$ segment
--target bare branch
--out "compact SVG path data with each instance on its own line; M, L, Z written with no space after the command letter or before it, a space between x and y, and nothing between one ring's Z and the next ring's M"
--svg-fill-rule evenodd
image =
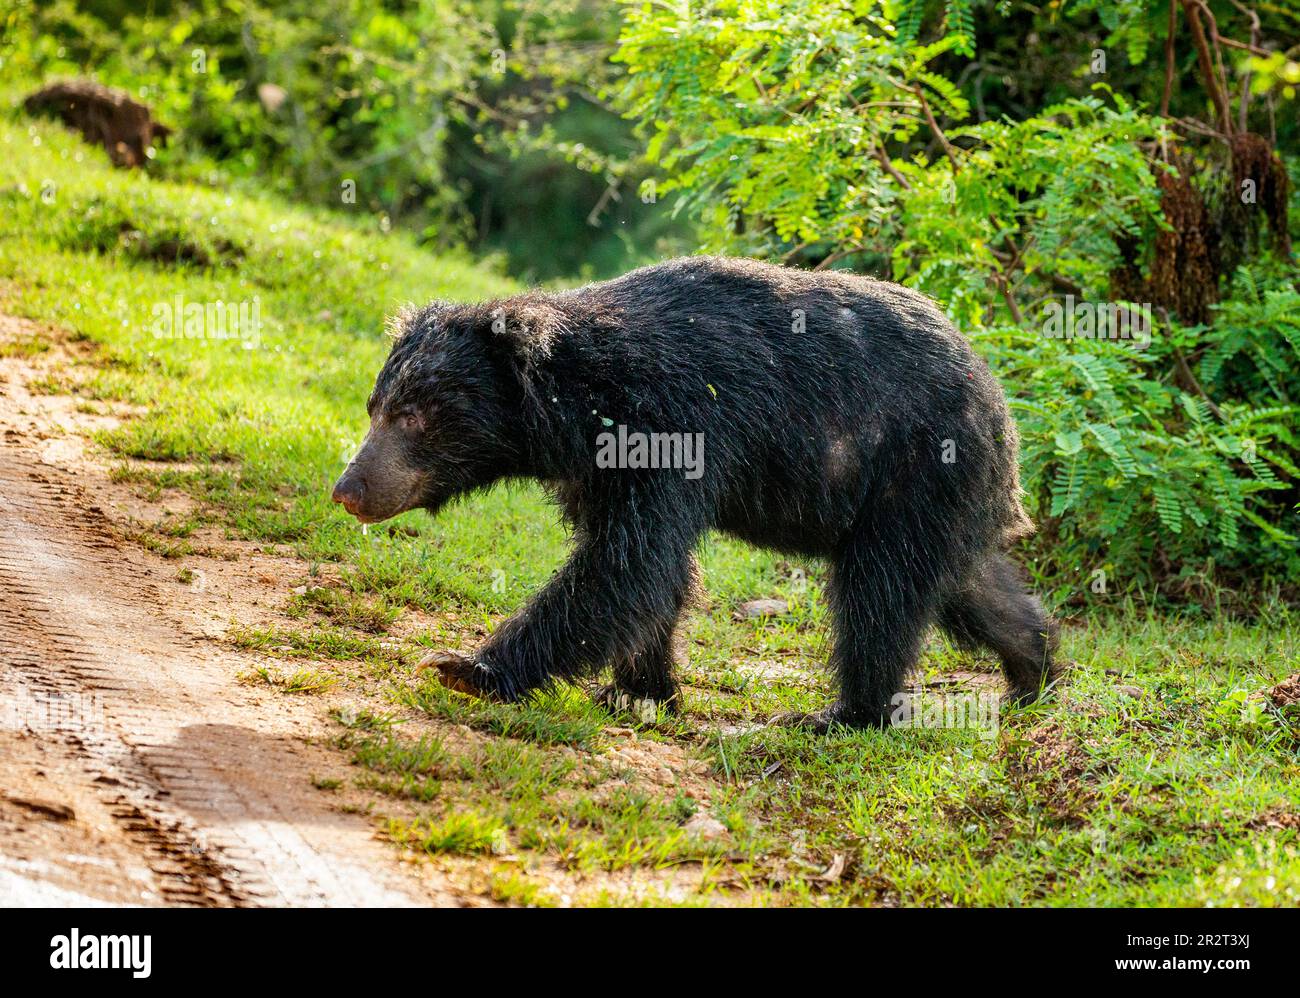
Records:
M1205 9L1199 0L1181 0L1187 18L1197 53L1199 66L1208 92L1214 104L1220 130L1226 135L1231 136L1234 131L1227 97L1221 84L1200 17L1201 12Z
M940 143L953 168L954 174L959 171L960 165L956 155L956 149L949 141L934 116L920 84L916 84L913 89L919 99L923 113L932 131Z
M1252 74L1248 65L1242 80L1239 108L1238 129L1242 132L1248 131L1248 111L1250 96L1250 87ZM1236 0L1229 0L1239 11L1249 18L1251 26L1251 47L1257 47L1260 39L1261 22L1257 13L1252 9L1245 6ZM1228 39L1220 39L1227 45Z
M1168 117L1175 69L1175 40L1177 28L1177 6L1178 0L1169 0L1169 11L1166 42L1165 43L1165 71L1164 84L1161 105L1161 117Z
M912 188L909 182L897 169L892 163L883 145L878 143L875 148L876 156L882 166L895 182L905 190L910 192Z

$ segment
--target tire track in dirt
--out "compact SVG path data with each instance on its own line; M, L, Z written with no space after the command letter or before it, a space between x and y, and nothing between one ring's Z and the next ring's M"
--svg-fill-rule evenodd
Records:
M5 691L24 702L24 713L41 721L78 756L128 838L146 853L166 903L203 905L392 903L404 897L343 875L333 858L316 851L264 790L239 777L242 727L205 721L220 693L202 670L201 642L176 631L163 617L160 594L124 560L109 560L119 551L98 514L85 507L76 487L56 482L38 464L6 447L0 483L8 513L0 523L0 614L7 623L0 638L0 655L7 663Z
M58 867L67 833L25 813L19 790L54 779L54 790L78 801L78 820L85 811L104 817L79 840L96 856L78 856L78 869L53 869L51 890L64 883L91 899L124 900L115 872L126 864L136 870L143 902L188 906L459 904L459 899L425 874L403 868L364 818L340 813L310 786L310 763L338 764L302 736L327 734L319 706L240 686L233 681L242 663L201 631L202 610L175 605L152 579L148 557L120 543L112 521L87 487L86 467L77 474L46 464L26 447L32 437L14 429L30 413L16 404L12 385L0 384L0 737L14 750L0 763L0 873L27 879Z

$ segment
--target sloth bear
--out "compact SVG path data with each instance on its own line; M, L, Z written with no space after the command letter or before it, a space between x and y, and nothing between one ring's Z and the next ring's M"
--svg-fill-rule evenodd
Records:
M362 522L376 522L419 506L435 512L450 500L505 479L536 479L554 495L576 539L571 559L471 657L443 651L426 659L453 690L509 700L613 666L608 701L674 703L679 689L672 674L674 630L697 585L693 551L707 531L718 530L771 550L828 560L838 700L822 713L782 719L815 727L884 725L932 621L963 645L988 647L1000 656L1013 700L1033 700L1052 681L1055 626L1003 551L1033 529L1020 503L1016 430L1001 389L982 360L929 299L902 286L838 272L807 272L741 259L692 257L641 268L617 279L559 293L532 292L471 306L437 303L398 316L393 345L368 402L369 434L334 488L333 498Z

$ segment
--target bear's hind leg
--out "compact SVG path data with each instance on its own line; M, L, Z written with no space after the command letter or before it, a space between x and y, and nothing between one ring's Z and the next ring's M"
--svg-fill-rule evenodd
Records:
M823 731L835 724L859 727L887 726L898 707L905 677L919 658L925 633L935 611L941 581L956 554L937 503L929 505L922 501L903 503L878 500L864 507L833 559L828 600L834 617L834 644L831 660L838 680L839 698L831 708L814 715L782 715L776 723L800 725Z
M1001 658L1011 701L1017 704L1033 702L1056 676L1053 655L1058 642L1057 627L1036 596L1027 590L1021 571L1006 555L996 554L986 559L961 587L944 598L939 615L939 624L956 643L967 648L988 647Z

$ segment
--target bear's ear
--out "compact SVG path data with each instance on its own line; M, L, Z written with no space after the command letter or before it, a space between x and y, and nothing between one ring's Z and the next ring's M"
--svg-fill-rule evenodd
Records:
M568 329L568 317L547 301L536 299L523 299L493 304L485 309L485 315L478 325L478 332L488 341L489 346L499 349L503 348L516 359L525 362L548 355L556 338Z
M387 317L385 324L387 335L396 343L412 335L423 337L434 331L442 320L452 311L453 307L450 303L435 301L422 306L407 303L400 306L397 312Z

